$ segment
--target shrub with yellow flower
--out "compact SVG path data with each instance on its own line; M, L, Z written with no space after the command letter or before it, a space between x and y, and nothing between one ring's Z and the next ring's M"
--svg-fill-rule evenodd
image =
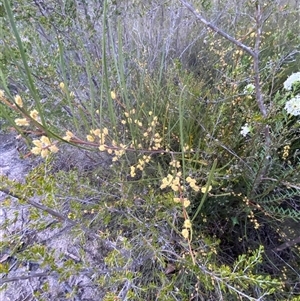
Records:
M33 144L36 146L31 149L31 153L38 155L40 154L42 158L44 158L48 156L50 152L55 153L57 153L59 150L57 146L53 143L52 143L48 137L44 136L43 136L39 139L33 140Z

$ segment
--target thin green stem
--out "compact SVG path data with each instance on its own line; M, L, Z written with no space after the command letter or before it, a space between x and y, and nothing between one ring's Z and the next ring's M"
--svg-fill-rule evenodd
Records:
M185 88L185 86L184 86L180 94L179 101L179 118L180 136L180 141L182 153L181 157L182 161L182 165L183 177L185 180L185 158L184 145L185 141L184 132L184 106L183 95Z
M27 83L32 97L33 97L35 102L36 108L39 113L43 127L44 127L46 132L47 132L47 128L43 112L40 101L40 97L39 96L32 78L31 71L29 68L24 48L17 28L16 25L10 5L8 0L4 0L4 6L8 16L9 21L13 31L15 38L16 38L22 61L24 66L25 74L24 79Z
M217 159L214 160L214 161L208 177L208 180L205 187L205 192L197 209L197 210L192 219L193 222L198 215L202 208L204 203L207 198L208 192L209 192L209 188L211 184L214 177L215 170L217 165Z

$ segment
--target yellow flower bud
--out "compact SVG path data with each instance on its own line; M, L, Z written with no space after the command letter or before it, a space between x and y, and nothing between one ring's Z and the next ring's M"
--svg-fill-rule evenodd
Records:
M187 228L191 228L192 226L191 221L188 219L184 221L184 223L183 227Z
M16 95L14 99L17 105L22 108L23 107L23 103L21 98L20 95Z
M34 147L31 149L31 153L36 154L34 155L39 155L40 154L42 149L39 147Z
M105 145L100 145L99 148L100 151L105 151L106 149Z
M42 136L40 140L45 146L47 146L51 144L51 143L48 137L44 136Z
M49 148L52 153L57 153L59 150L57 146L55 145L51 145Z
M183 205L186 209L190 204L190 201L189 200L185 198L183 201Z
M38 114L39 114L37 110L32 110L30 113L31 118L37 121L39 120L39 118Z
M47 157L49 153L48 149L42 149L41 152L41 157L43 158Z
M183 229L181 233L182 233L182 236L186 239L190 238L189 237L189 231L187 229Z
M111 91L111 97L114 101L116 98L116 93L113 91Z
M94 142L94 137L91 135L87 135L87 137L86 137L89 142Z
M17 126L28 126L29 124L28 120L26 118L22 118L21 120L21 118L17 118L16 120L15 118L15 122Z
M211 184L208 188L208 190L205 185L203 188L202 186L201 191L202 193L206 193L206 190L207 192L211 191L212 187Z
M41 141L39 140L34 140L32 141L35 146L39 148L42 148L43 146Z

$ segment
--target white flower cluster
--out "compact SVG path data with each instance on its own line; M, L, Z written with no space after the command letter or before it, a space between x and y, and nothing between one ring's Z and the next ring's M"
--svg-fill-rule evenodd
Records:
M294 116L296 116L300 115L300 95L296 95L295 97L286 102L285 106L285 110L286 110L288 114L290 114Z
M247 122L245 125L241 127L241 131L240 132L242 136L246 137L251 131L251 127L247 125L249 124Z
M300 83L300 72L296 72L298 73L294 73L289 76L286 80L283 85L284 85L285 90L289 91L291 90L294 83L299 81Z
M255 90L255 86L253 84L249 84L247 85L246 85L243 91L244 94L247 95L251 95Z

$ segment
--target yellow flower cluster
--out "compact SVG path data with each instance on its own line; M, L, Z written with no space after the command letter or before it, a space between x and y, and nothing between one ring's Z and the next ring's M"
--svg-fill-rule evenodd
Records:
M191 230L192 226L190 219L186 219L184 222L182 231L181 233L184 238L187 239L189 238L189 231Z
M250 214L249 212L248 217L253 224L254 224L254 228L257 229L260 227L260 223L259 225L258 221L255 216L253 212L254 211L250 211Z
M134 110L136 109L133 109L128 112L125 112L124 115L127 119L127 123L130 124L134 122L133 120L135 120L135 123L138 124L139 124L139 121L136 119L132 119L132 118L136 111ZM122 120L122 124L126 124L126 120Z
M131 166L130 169L130 175L131 177L135 177L136 175L136 171L138 168L141 172L143 170L146 164L150 162L151 158L152 157L148 155L144 155L141 159L138 160L138 164L135 166Z
M143 137L142 141L139 141L143 143L136 143L136 141L132 142L131 146L134 147L138 146L138 148L143 148L142 144L144 144L146 149L153 150L157 150L162 148L162 141L163 139L157 131L156 133L156 128L159 124L157 116L153 116L153 112L149 111L148 113L151 117L146 128L141 120L139 120L135 115L137 110L133 109L129 111L124 113L125 119L120 122L123 124L136 124L142 131L140 136Z
M136 167L135 166L131 166L130 169L130 175L132 178L136 176Z
M40 119L38 111L34 109L35 110L30 111L28 116L23 114L24 118L16 118L15 121L16 125L19 126L29 126L30 124L30 120L29 115L32 119L40 123ZM20 95L17 94L14 98L14 101L16 105L20 108L23 108L23 101ZM0 97L4 97L4 93L1 89Z
M74 136L74 135L71 131L67 131L65 136L62 138L65 140L69 142L70 142L70 141Z
M105 142L105 140L108 134L108 129L106 128L101 129L103 130L98 129L92 130L90 130L90 134L88 135L87 136L87 140L90 142L94 142L96 137L97 138L99 139L99 150L102 151L106 149Z
M113 91L111 91L111 97L114 101L116 98L116 93Z
M99 141L99 150L101 151L105 151L106 149L105 141L106 137L108 134L108 130L109 129L105 128L102 130L98 129L92 130L90 130L90 134L86 137L89 142L94 142L97 138Z
M185 193L186 189L182 184L183 180L182 177L182 173L180 170L181 166L180 161L173 159L168 165L172 166L171 171L167 176L163 178L161 184L160 188L163 189L169 187L178 194L178 197L173 197L173 202L182 204L183 208L183 215L185 219L181 233L185 239L189 239L192 230L192 224L187 212L186 208L190 206L190 201L186 196L185 198ZM185 180L193 190L197 192L200 191L200 188L196 183L196 180L189 176ZM204 193L211 190L213 188L209 185L208 189L205 185L201 190L203 194Z
M172 174L168 174L167 176L162 179L162 182L160 188L163 189L168 188L166 187L171 187L172 190L176 192L178 191L182 192L185 190L182 184L182 182L181 178L182 174L180 170L179 172L178 170L181 166L180 162L176 160L173 160L168 164L174 168L172 171L173 175ZM193 190L197 192L201 189L200 188L196 183L196 180L188 176L186 179L186 181ZM205 186L200 190L204 193L206 190ZM210 191L211 190L211 186L210 185L209 190Z
M206 188L206 185L202 187L201 190L201 191L203 194L207 192L205 191L210 192L212 188L212 187L210 184L208 188Z
M185 208L186 208L190 205L190 201L186 198L180 198L174 197L173 199L175 203L182 203Z
M157 150L161 148L162 148L161 141L162 143L162 138L159 133L155 133L153 139L153 143L152 141L153 146L151 147L153 150Z
M40 119L39 114L37 110L32 110L30 113L30 117L35 120L35 121L40 122Z
M162 180L162 183L160 187L160 189L164 189L171 185L173 178L174 177L170 174L168 174L166 178L165 176Z
M76 215L76 214L71 212L69 213L68 214L68 219L75 220L77 216Z
M28 126L30 125L30 121L26 118L16 118L15 121L16 125L19 126ZM38 122L40 122L40 118L37 110L32 110L31 112L30 110L30 114L29 112L31 118Z
M181 184L180 178L181 176L181 172L179 172L174 176L168 173L167 177L166 177L162 179L162 183L160 187L162 189L164 189L168 187L171 187L172 190L176 192L180 190L182 191L184 189L182 185Z
M43 136L38 140L33 140L33 144L36 146L32 148L31 153L38 155L40 154L42 158L44 158L48 156L50 152L55 153L57 153L59 150L55 143L51 142L49 138L45 136Z
M186 142L183 147L183 151L186 152L188 151L193 152L194 151L190 146L190 144L189 146Z
M173 175L172 174L168 174L165 178L162 179L162 182L160 188L163 189L168 188L166 187L171 187L173 191L177 192L178 191L182 192L186 189L182 186L182 181L181 179L182 175L181 171L177 171L181 166L180 162L176 160L173 160L168 164L174 168L172 171ZM200 188L196 183L196 180L188 176L186 179L186 181L193 190L197 192L201 189ZM205 191L205 187L200 190ZM211 187L209 187L210 191Z
M248 217L253 224L254 224L254 228L257 229L260 227L260 226L257 219L256 218L252 210L251 210L248 215ZM247 196L245 196L243 197L243 201L246 205L246 206L250 207L251 206L250 201ZM258 205L255 207L259 208L260 206Z
M144 168L145 164L149 163L151 159L151 156L144 155L143 158L138 160L138 164L137 164L136 168L142 171Z
M149 116L151 116L153 117L147 129L144 133L143 135L146 139L148 137L149 144L148 149L151 150L157 150L162 148L162 138L158 132L156 132L156 127L159 125L158 118L157 116L153 116L152 115L152 112L149 112Z
M180 168L181 165L179 161L175 160L173 160L168 164L171 166L175 168Z
M285 160L287 159L289 155L290 147L291 146L287 145L285 146L284 147L283 152L282 159Z
M172 160L169 164L170 166L174 167L174 171L173 169L172 171L174 175L169 174L164 178L162 180L162 184L160 185L160 189L164 189L168 187L171 187L172 190L177 192L178 190L183 191L184 189L185 188L181 185L181 181L180 179L182 174L181 171L177 171L178 168L180 168L180 162L176 160Z
M127 147L123 144L122 143L118 144L113 140L112 142L112 146L116 149L108 148L107 147L107 152L110 154L114 154L114 158L113 156L112 160L114 162L116 161L124 155Z
M187 183L189 183L189 185L194 191L198 192L200 189L200 187L196 184L196 180L192 178L189 176L186 178Z
M105 151L109 154L113 154L114 156L112 159L113 162L118 160L121 156L123 156L127 148L126 145L122 144L123 143L118 144L113 140L112 139L111 144L109 147L106 142L108 134L109 133L107 128L103 128L102 130L100 129L90 130L90 134L86 136L86 137L89 142L93 142L98 141L99 145L98 149L101 151Z
M60 82L59 86L62 92L65 93L68 91L66 88L65 84L63 83L65 82ZM74 99L75 98L75 94L72 90L69 94L69 97Z

